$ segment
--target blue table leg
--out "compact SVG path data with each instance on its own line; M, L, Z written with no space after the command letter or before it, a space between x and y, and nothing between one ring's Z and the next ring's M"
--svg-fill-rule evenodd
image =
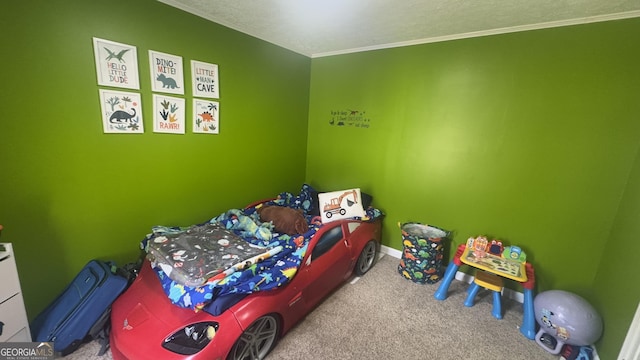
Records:
M502 313L502 303L501 296L502 298L501 292L493 291L493 302L492 315L497 319L501 319L503 318Z
M472 282L469 287L467 293L468 291L468 294L465 300L464 305L467 307L472 307L474 304L475 298L480 289L480 286L474 282Z
M448 265L442 280L437 290L434 294L434 298L438 300L446 300L447 296L448 289L454 278L456 274L459 267L452 260Z
M534 311L533 290L524 288L524 292L523 311L524 309L523 322L520 331L524 336L531 340L535 340L535 318Z

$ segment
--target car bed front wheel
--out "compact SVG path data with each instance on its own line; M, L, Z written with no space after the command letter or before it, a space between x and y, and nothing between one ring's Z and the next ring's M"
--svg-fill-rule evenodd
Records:
M275 345L279 334L279 323L278 318L273 315L266 315L258 319L247 328L233 346L226 360L260 360L265 358L266 356Z
M358 259L355 267L355 271L356 275L361 276L363 275L371 269L376 259L378 252L378 247L375 241L371 240L365 246Z

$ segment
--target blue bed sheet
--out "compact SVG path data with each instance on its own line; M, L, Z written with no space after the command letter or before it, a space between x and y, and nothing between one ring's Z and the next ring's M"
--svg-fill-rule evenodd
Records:
M190 308L197 311L203 309L215 299L230 294L248 294L253 292L271 290L282 286L294 277L306 253L309 241L322 225L320 218L312 213L313 199L313 189L306 183L298 196L287 192L281 193L275 200L265 203L303 210L310 229L303 234L295 235L280 234L274 231L271 223L262 223L255 207L240 209L232 209L211 219L208 223L217 224L238 235L249 244L271 248L282 247L278 253L259 262L237 271L232 272L221 279L216 279L200 286L187 286L172 279L156 264L154 269L159 278L165 293L173 304L185 308ZM178 228L157 227L142 242L143 248L148 249L148 245L155 237L164 235L168 231L180 231L185 230ZM378 209L370 207L366 211L365 221L372 221L383 215Z

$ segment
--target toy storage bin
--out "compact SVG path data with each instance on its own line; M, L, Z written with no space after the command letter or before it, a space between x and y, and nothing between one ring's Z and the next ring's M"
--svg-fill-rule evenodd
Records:
M403 241L403 250L401 259L398 268L398 272L406 278L414 282L422 284L426 283L431 284L438 282L442 276L443 241L449 234L449 232L434 226L417 223L410 223L400 224Z

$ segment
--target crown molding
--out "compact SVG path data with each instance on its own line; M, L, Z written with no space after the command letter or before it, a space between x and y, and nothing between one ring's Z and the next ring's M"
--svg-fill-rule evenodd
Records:
M473 32L421 39L366 47L362 47L337 51L312 54L311 57L316 58L368 51L410 46L432 43L495 35L535 30L569 26L609 21L640 17L640 11L630 11L619 13L611 14L580 18L565 20L502 28Z

